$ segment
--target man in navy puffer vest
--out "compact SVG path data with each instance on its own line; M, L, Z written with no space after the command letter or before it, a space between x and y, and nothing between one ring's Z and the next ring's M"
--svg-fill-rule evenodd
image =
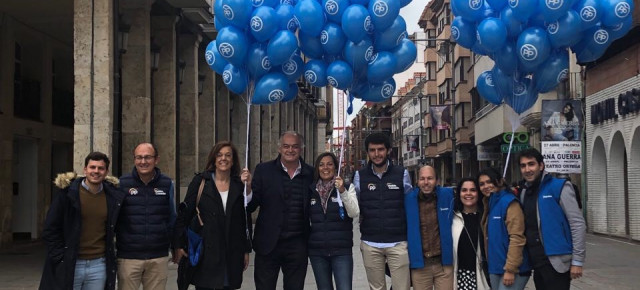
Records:
M168 268L168 256L173 225L176 217L173 182L156 167L158 160L158 153L155 147L150 143L141 143L134 149L134 158L135 166L131 173L120 177L120 185L126 196L123 202L116 231L118 266L118 286L120 290L138 289L142 282L143 289L165 289L166 285Z

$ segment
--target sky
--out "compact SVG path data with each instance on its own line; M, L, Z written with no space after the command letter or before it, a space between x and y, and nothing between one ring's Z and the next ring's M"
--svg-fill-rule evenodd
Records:
M424 8L431 0L413 0L408 5L400 9L400 15L404 18L407 25L407 32L411 34L417 31L420 31L420 27L418 25L418 21L421 15ZM364 102L357 98L354 102L354 112L347 117L347 124L350 124L351 121L364 104ZM334 119L334 127L337 126L337 120ZM334 92L334 98L337 96L337 92ZM334 112L333 116L337 116L337 112ZM338 106L334 106L334 110L336 110ZM336 100L334 99L334 104L336 104Z

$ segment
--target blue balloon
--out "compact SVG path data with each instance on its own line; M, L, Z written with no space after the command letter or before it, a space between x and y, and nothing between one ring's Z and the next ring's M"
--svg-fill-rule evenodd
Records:
M219 0L221 3L222 14L215 14L220 15L227 19L229 23L241 29L245 29L249 23L253 9L252 0Z
M573 7L575 11L579 14L581 22L581 29L584 30L588 29L596 25L600 20L604 12L601 5L601 1L597 0L580 0Z
M305 65L300 55L294 53L289 60L282 64L281 69L287 78L289 82L293 82L297 80L301 76L303 72L304 66Z
M632 17L627 17L621 24L616 27L612 28L606 28L610 35L610 38L614 41L626 35L633 26L633 21Z
M373 56L374 52L374 48L371 41L367 36L357 44L348 40L344 48L344 54L343 56L345 61L350 64L354 71L366 70L368 63Z
M504 98L505 101L509 106L513 108L516 113L521 114L529 109L536 103L537 99L537 93L533 87L531 80L527 78L522 79L517 81L514 84L513 94L508 97Z
M451 36L452 40L460 45L465 48L470 49L472 48L476 41L476 28L474 23L464 20L461 16L456 16L453 20L451 26Z
M300 1L297 0L279 0L280 4L285 4L289 5L294 6Z
M397 65L397 59L391 52L381 51L374 55L370 61L368 65L367 74L367 78L369 82L373 84L380 83L393 76Z
M223 73L225 66L229 63L219 54L216 44L216 40L212 40L207 46L205 52L205 59L209 67L214 71L219 74Z
M219 52L226 60L238 67L243 65L249 45L247 37L243 31L233 26L226 26L219 31L216 40L216 44Z
M272 65L280 65L287 61L297 49L297 40L294 34L287 30L280 30L269 42L267 48L267 55L268 55Z
M327 65L323 60L312 59L305 64L304 69L304 76L306 81L313 86L318 87L323 87L328 84L327 77Z
M216 29L218 31L224 27L225 26L227 26L221 22L222 17L217 16L215 17L214 18L214 26Z
M352 84L353 78L353 71L349 64L345 62L340 60L336 60L329 65L327 69L327 80L330 85L337 89L346 90L350 88Z
M538 0L538 13L542 14L546 22L552 22L564 16L570 10L572 5L574 1L572 0Z
M337 55L341 53L347 40L344 34L340 25L335 23L329 22L324 28L321 32L320 36L320 40L323 49L326 54Z
M279 29L277 19L278 16L276 12L273 8L266 6L262 6L255 9L252 15L250 23L250 27L251 33L256 40L260 42L264 42L269 40Z
M564 17L561 18L548 24L547 31L551 46L555 48L568 47L573 45L579 42L581 38L581 32L582 22L578 13L572 10L569 10Z
M346 8L343 14L341 23L343 31L348 39L353 42L356 43L360 42L368 33L367 28L372 26L371 22L371 18L368 11L364 6L356 4L352 4Z
M490 71L485 71L478 76L476 86L481 96L490 103L498 105L502 103L502 96L498 93L493 80L493 73Z
M411 40L407 39L403 39L402 44L395 48L392 52L396 59L397 60L397 64L395 69L395 73L399 73L404 71L413 65L416 59L417 55L417 49L415 45Z
M275 10L277 15L278 26L279 30L288 30L294 32L298 29L298 24L294 17L294 6L287 4L281 4L276 6Z
M604 12L601 19L603 27L615 27L620 24L624 22L625 18L631 15L634 10L634 4L632 0L602 0L601 3Z
M214 7L213 5L215 18L214 23L218 31L222 28L226 26L231 25L231 23L225 16L224 18L225 11L223 8L223 1L214 1Z
M386 51L391 50L399 45L406 36L407 35L406 28L406 23L403 17L399 15L394 21L391 26L384 30L375 29L375 37L374 46L377 51Z
M300 47L305 56L311 58L322 58L324 51L321 43L319 38L317 37L310 36L299 30L298 36L300 43Z
M226 65L222 75L224 84L228 87L229 90L236 94L242 94L246 90L248 82L248 76L245 70L242 69L231 64Z
M279 3L281 1L275 0L251 0L252 4L254 8L263 7L276 7Z
M515 43L508 40L503 47L498 51L494 54L494 58L495 64L501 71L508 75L512 75L516 73L518 69L518 65L519 63L517 51Z
M514 84L517 77L516 75L509 75L505 73L499 68L496 66L494 66L491 71L492 71L492 80L497 92L499 93L503 100L504 99L513 94Z
M513 10L509 7L507 7L500 12L500 19L506 27L507 31L507 38L517 38L522 31L524 26L521 21L517 19L514 15Z
M281 102L288 102L294 100L298 93L299 88L296 82L292 82L294 83L289 83L289 86L285 94L285 96L282 100Z
M603 55L607 48L613 40L610 36L608 31L598 26L594 26L586 31L583 35L582 40L572 48L576 54L577 59L579 63L583 63L595 61Z
M400 6L398 0L372 0L369 2L368 9L369 14L371 17L371 21L376 30L384 30L391 26L399 14Z
M294 10L294 17L297 19L300 29L301 30L310 36L319 36L320 33L325 24L325 19L322 7L316 0L302 0L296 4Z
M530 16L528 21L526 24L527 27L522 28L524 29L528 27L532 27L535 26L543 28L547 26L545 22L545 18L543 14L541 13L535 13L531 16Z
M474 22L479 21L484 18L484 11L486 7L484 5L484 1L472 0L451 0L452 10L459 12L454 15L463 17L466 21Z
M400 4L401 7L405 7L406 5L410 4L412 0L399 0Z
M517 46L519 60L522 65L522 71L529 72L533 72L537 66L544 62L550 54L551 48L547 34L542 28L536 27L530 27L521 33L517 41Z
M482 18L480 21L487 18L492 17L498 18L499 16L499 10L495 10L486 2L484 2L482 10Z
M322 4L325 14L329 21L340 24L342 20L342 16L347 7L350 5L349 0L322 0Z
M507 37L507 30L503 22L496 18L491 17L484 20L478 25L477 30L477 40L478 44L482 46L485 50L491 53L497 51L503 46L506 41Z
M378 84L373 84L368 87L361 95L362 100L370 102L382 102L387 100L392 97L395 92L396 86L395 80L392 78L390 78Z
M369 1L370 0L350 0L351 4L356 4L361 5L366 7L368 5Z
M506 0L486 0L486 1L494 10L499 11L503 9L507 4L508 1Z
M246 64L249 75L255 80L259 79L270 71L272 67L268 56L267 55L267 48L266 44L258 43L253 43L250 47L247 56L247 60Z
M476 41L471 49L475 54L486 56L490 55L490 53L482 46Z
M509 0L508 2L509 6L513 11L516 18L525 23L537 10L538 5L538 1L532 0Z
M551 55L538 71L533 74L533 79L536 90L541 93L545 93L552 90L561 82L567 79L569 71L569 57L566 50L562 50L557 53Z
M285 75L280 72L271 72L260 79L256 84L252 101L252 104L262 105L280 102L285 98L287 90L289 89L289 84Z

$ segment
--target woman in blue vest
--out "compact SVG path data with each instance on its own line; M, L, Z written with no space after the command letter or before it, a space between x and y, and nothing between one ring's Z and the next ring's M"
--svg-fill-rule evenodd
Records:
M484 271L483 265L486 260L484 240L480 222L483 211L483 206L480 196L478 187L475 179L471 178L464 178L458 183L454 198L454 216L452 224L454 279L454 289L462 290L471 289L486 290L490 289L487 275Z
M208 155L205 171L196 175L189 185L185 199L180 207L174 231L175 260L179 261L181 257L188 255L188 246L185 231L187 227L198 231L202 238L202 249L200 258L195 266L190 266L182 270L188 273L179 273L179 289L187 289L188 284L195 285L197 290L223 289L237 289L241 288L243 273L247 268L251 249L250 236L248 231L251 227L251 221L245 210L243 192L245 183L251 184L251 175L246 168L241 171L237 150L234 145L226 140L215 144ZM247 194L251 194L251 187L247 187ZM201 196L197 193L201 190Z
M524 234L524 215L521 207L516 197L507 186L506 182L497 170L492 168L487 168L479 173L478 178L479 189L484 196L483 201L485 208L482 223L487 249L488 265L492 289L513 289L520 290L524 288L530 276L530 268L523 250L526 242Z
M332 274L335 281L336 290L352 290L353 263L352 250L353 245L352 218L359 216L359 208L354 185L352 184L346 189L342 178L337 175L338 161L334 154L326 152L319 155L314 163L314 181L310 187L310 217L311 229L308 247L309 255L318 290L333 289Z

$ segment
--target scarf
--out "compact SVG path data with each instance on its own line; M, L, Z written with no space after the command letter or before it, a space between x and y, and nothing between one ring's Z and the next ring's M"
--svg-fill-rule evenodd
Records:
M318 180L316 187L316 189L319 194L321 200L321 204L323 209L323 211L326 215L326 211L329 198L332 190L334 186L334 179L332 179L328 181Z

